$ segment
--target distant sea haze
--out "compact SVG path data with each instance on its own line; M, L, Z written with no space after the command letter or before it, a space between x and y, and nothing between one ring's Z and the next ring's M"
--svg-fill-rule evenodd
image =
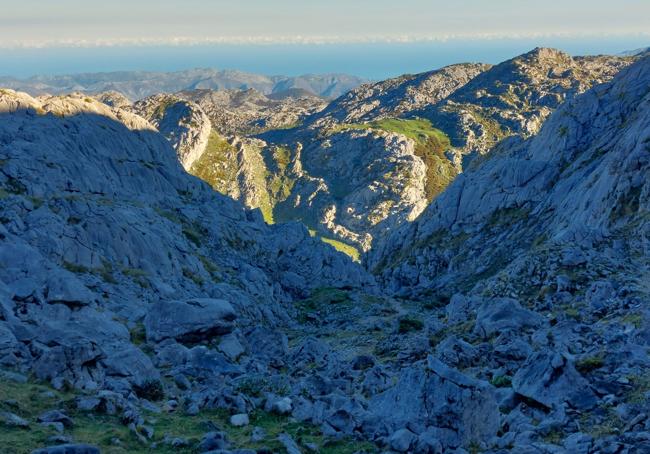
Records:
M557 48L573 55L616 54L629 50L648 46L647 37L629 38L556 38L470 40L454 40L438 42L355 44L228 45L128 47L13 49L0 49L2 64L0 75L24 78L36 75L46 75L127 70L172 71L195 68L235 69L269 75L294 75L328 73L346 73L370 79L379 80L407 73L418 73L455 63L466 62L497 63L540 46Z

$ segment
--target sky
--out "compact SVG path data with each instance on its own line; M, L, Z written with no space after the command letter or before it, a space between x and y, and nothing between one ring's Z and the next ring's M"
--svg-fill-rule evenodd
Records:
M399 57L400 51L413 52L420 48L431 54L455 52L456 61L470 61L473 47L486 53L487 60L505 55L505 48L515 50L517 43L554 43L586 53L608 52L617 45L618 51L650 45L650 0L309 0L101 0L0 0L0 57L7 58L0 72L20 76L38 72L53 73L60 72L131 69L140 62L141 69L181 69L189 65L202 66L247 64L269 52L288 59L285 73L316 68L319 53L335 54L338 48L345 59L347 45L365 46L371 50L383 46L387 49L386 57ZM314 64L299 66L294 54L315 55ZM238 45L244 60L209 57L235 53ZM344 72L346 65L334 61L331 72ZM261 72L277 72L276 65L267 65ZM168 51L167 67L158 55ZM184 64L182 58L184 53L192 57ZM101 62L113 64L108 69Z

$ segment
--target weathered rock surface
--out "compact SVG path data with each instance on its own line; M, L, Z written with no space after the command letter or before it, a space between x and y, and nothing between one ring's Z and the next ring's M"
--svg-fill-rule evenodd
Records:
M69 385L90 390L103 389L120 391L160 380L160 375L150 358L130 341L144 319L146 335L151 342L167 339L186 341L205 340L232 330L235 313L240 327L259 320L276 322L288 319L286 303L296 296L308 295L312 287L350 285L350 277L359 284L373 281L360 267L311 237L305 229L292 223L277 228L266 226L257 214L213 192L206 185L183 172L170 145L143 118L80 96L38 100L9 91L0 92L0 107L3 117L0 145L3 190L0 258L3 293L1 323L3 363L28 371L60 388ZM229 362L190 349L200 370Z
M366 84L354 89L332 102L321 112L311 116L308 120L312 127L331 126L338 123L354 123L365 122L387 118L399 117L414 111L433 105L446 98L479 74L490 68L490 65L476 64L460 64L445 67L441 69L414 75L407 75L371 84Z
M180 162L186 170L190 169L195 162L201 157L207 147L212 128L212 123L204 111L196 104L172 95L155 95L136 102L130 110L146 119L160 131L169 141L176 151Z
M463 369L468 374L488 379L497 389L496 398L502 418L499 434L489 444L495 452L596 452L620 449L645 450L647 434L646 416L634 419L633 413L647 415L647 385L643 377L650 360L647 350L646 323L650 293L648 286L650 221L650 59L646 58L621 71L610 83L599 85L560 106L535 137L507 140L464 172L414 221L378 242L368 256L367 265L397 294L416 300L433 301L434 311L447 325L431 322L436 358ZM394 416L418 403L395 405Z
M195 342L218 335L228 334L232 331L236 313L231 304L224 300L201 298L196 298L191 300L181 301L162 301L151 305L144 319L144 325L148 339L155 342L167 339L174 339L180 342Z
M0 365L11 370L0 375L2 389L37 388L27 376L51 383L47 395L84 392L72 399L54 398L32 414L9 398L0 401L0 411L55 434L40 446L72 441L70 434L97 416L129 433L123 440L97 439L101 447L118 445L248 453L252 447L301 452L344 446L363 452L645 452L650 445L649 325L650 223L650 60L643 59L623 71L610 83L598 86L562 104L533 138L508 138L483 158L477 159L412 222L392 226L387 236L379 236L365 260L382 287L359 266L319 242L298 224L265 225L260 216L183 172L169 143L142 117L78 96L36 99L9 91L0 92L0 220ZM289 152L284 175L306 173L304 163L314 158L311 173L320 167L314 156L295 159L305 147ZM5 428L13 434L27 432L19 425ZM338 131L363 138L367 131ZM180 433L188 423L193 433Z

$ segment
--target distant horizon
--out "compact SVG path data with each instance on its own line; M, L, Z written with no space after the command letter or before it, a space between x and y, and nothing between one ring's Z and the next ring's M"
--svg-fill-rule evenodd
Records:
M274 44L258 45L236 44L224 45L130 46L0 49L0 57L4 62L0 76L24 79L36 76L53 76L95 73L131 71L172 72L197 69L233 70L269 76L292 76L333 73L350 75L372 80L379 80L410 73L420 73L457 63L474 62L496 64L539 47L553 47L574 56L585 55L616 54L650 46L650 37L643 35L632 36L567 38L558 36L515 39L451 39L446 41L353 43L345 44Z

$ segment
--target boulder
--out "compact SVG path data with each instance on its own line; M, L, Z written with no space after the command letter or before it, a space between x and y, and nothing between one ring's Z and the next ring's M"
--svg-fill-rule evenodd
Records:
M204 298L197 298L183 301L159 301L150 307L144 320L147 340L157 342L167 339L174 339L180 342L197 342L218 335L229 334L232 330L236 314L234 309L230 303L224 300Z
M291 413L292 409L292 400L288 397L278 397L273 395L269 395L266 402L265 407L265 411L268 411L282 415Z
M71 428L73 425L73 420L63 412L59 410L52 410L46 412L42 414L38 417L38 421L42 423L59 423L63 424L67 428Z
M417 437L414 433L407 429L400 429L395 432L391 435L389 439L389 443L392 449L398 452L407 452L411 447L417 439Z
M223 337L218 345L218 349L232 361L236 361L245 351L245 349L239 341L236 335L231 333Z
M230 421L231 425L232 425L236 427L240 427L245 426L249 424L249 418L247 414L237 414L231 416Z
M287 454L301 454L301 450L296 443L291 437L291 436L285 433L283 433L278 436L278 441L285 447Z
M516 300L508 298L495 298L484 302L478 309L474 332L486 338L504 331L511 330L520 331L527 328L534 328L538 327L544 323L544 318L540 315L532 311L523 308Z
M198 446L200 452L205 452L215 450L228 449L229 445L225 432L213 431L204 435L201 441Z
M567 401L571 406L584 410L592 408L596 403L596 398L588 383L576 370L570 360L558 353L547 349L531 354L512 379L512 388L518 394L549 408L555 407Z
M477 380L447 366L430 355L427 360L426 368L416 367L405 368L394 386L375 396L369 402L368 411L390 429L397 430L416 425L436 428L432 435L446 449L454 448L488 440L498 432L500 417L494 388L486 382Z
M72 273L64 271L60 271L48 277L47 284L47 289L46 300L50 303L62 303L71 306L83 306L88 305L96 300L95 295L77 278Z
M16 427L25 429L29 429L29 422L22 418L17 415L10 412L0 412L0 421L7 427Z

